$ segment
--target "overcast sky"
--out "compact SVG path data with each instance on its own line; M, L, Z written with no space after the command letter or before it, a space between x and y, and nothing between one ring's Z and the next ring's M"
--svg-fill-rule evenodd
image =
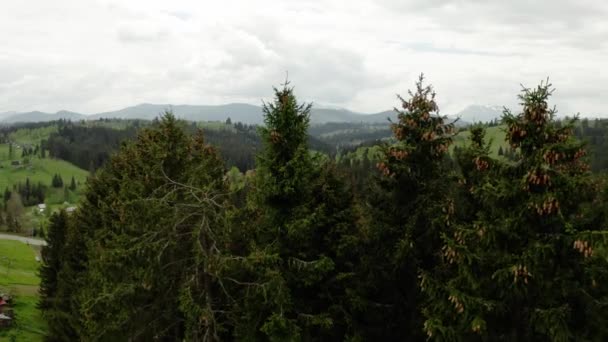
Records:
M106 111L140 103L215 104L242 102L257 104L272 95L272 86L283 82L286 70L299 98L320 104L344 107L357 111L374 112L388 109L397 104L395 93L406 93L421 71L436 88L441 111L446 114L455 113L470 104L514 106L521 83L530 87L549 76L557 89L554 99L561 114L608 115L608 69L608 2L577 0L499 0L423 1L389 0L206 1L154 0L2 0L0 6L0 111L54 111L65 109L86 113Z

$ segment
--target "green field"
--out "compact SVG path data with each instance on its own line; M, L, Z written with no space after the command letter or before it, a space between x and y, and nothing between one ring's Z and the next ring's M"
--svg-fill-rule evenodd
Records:
M506 136L505 132L506 126L500 125L501 126L489 127L486 128L486 137L485 141L490 144L490 152L492 156L497 157L500 146L505 150L508 146L505 140ZM454 139L454 145L456 146L463 147L469 143L468 139L469 139L470 132L467 130L458 133Z
M52 126L30 129L26 128L22 128L17 130L9 135L10 140L18 144L23 145L23 144L30 145L35 145L40 144L41 140L45 140L49 138L50 134L58 131L58 125L52 125Z
M32 184L40 182L45 185L50 186L52 178L54 174L60 174L65 184L69 185L72 175L78 183L84 184L89 173L68 162L62 160L50 158L40 158L36 156L21 158L21 149L15 147L14 158L9 159L9 149L8 144L0 144L0 190L4 190L7 186L9 189L20 182L24 184L28 177ZM52 192L50 198L51 203L58 203L58 197L63 197L63 189L57 189L58 195ZM11 164L11 160L19 160L22 164L17 166ZM25 160L30 161L25 164Z
M13 160L18 160L23 164L15 166L11 164L11 160L8 159L8 144L0 144L0 191L4 192L7 188L10 190L19 183L24 184L28 178L32 185L39 183L39 182L46 186L45 195L45 202L50 212L60 207L65 207L76 204L80 196L85 187L85 183L89 173L68 162L62 160L50 158L40 158L36 156L25 158L21 158L21 149L15 149L14 155L19 155ZM46 216L39 213L36 207L26 207L22 230L24 233L29 234L31 228L40 227L47 220ZM68 190L67 192L62 188L54 188L50 185L54 174L59 174L63 180L65 186L69 186L73 176L78 187L74 191ZM26 158L30 161L26 164L23 162Z
M10 292L13 296L15 321L12 327L7 330L0 330L0 341L10 341L13 339L17 341L42 341L45 328L45 324L39 312L36 308L39 279L37 274L39 265L35 258L39 251L19 241L5 240L0 240L0 292Z
M47 204L58 204L63 203L66 199L63 189L54 189L50 187L53 175L59 174L63 180L65 185L69 185L72 177L82 186L85 182L89 173L68 162L61 160L48 157L41 159L39 155L35 156L22 157L22 150L21 146L26 145L34 146L39 145L41 140L48 139L50 135L58 130L58 125L52 125L50 126L32 129L24 128L19 129L9 134L10 140L14 143L12 157L9 152L9 144L0 144L0 192L8 187L10 189L20 182L24 185L28 177L31 184L36 184L39 182L49 187L48 191L45 195ZM79 190L76 193L68 194L67 202L72 202L77 200ZM12 161L19 161L21 165L11 165Z
M0 159L0 190L7 187L11 188L13 184L17 184L19 182L24 183L28 177L32 183L36 183L40 182L50 187L52 178L54 174L60 174L65 184L69 185L72 175L78 183L84 184L89 173L68 162L57 159L32 157L28 165L13 166L7 159Z
M494 157L498 157L498 152L501 146L504 150L508 148L508 145L505 140L506 135L505 132L505 126L486 127L486 142L490 144L490 154ZM362 161L366 156L368 160L373 161L379 160L381 156L380 146L373 146L371 147L360 147L344 156L338 155L338 159L347 157L348 159ZM469 144L469 138L470 132L467 130L459 131L454 138L454 142L451 147L452 150L454 146L463 147Z

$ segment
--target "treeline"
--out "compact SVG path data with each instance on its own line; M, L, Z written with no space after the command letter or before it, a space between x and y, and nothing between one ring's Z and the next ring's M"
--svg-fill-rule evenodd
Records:
M51 157L57 158L65 160L86 170L95 170L102 166L109 159L110 155L113 151L117 150L122 142L135 137L138 129L138 125L129 125L127 128L119 130L101 126L96 126L90 127L70 122L59 125L57 132L52 133L48 139L42 143L44 148L48 150Z
M64 122L60 123L58 131L51 134L48 140L42 142L42 147L49 151L50 156L68 161L84 169L94 171L104 165L109 159L111 154L119 149L121 143L134 139L142 127L155 127L159 125L159 121L155 120L151 122L136 121L125 124L122 129L116 129L111 126L88 126L81 123ZM261 140L257 131L257 126L243 124L238 122L219 129L209 128L202 128L208 142L218 147L220 153L228 167L235 166L243 172L255 168L255 157L261 146ZM313 137L309 137L311 147L318 151L329 154L334 154L334 149L330 146ZM193 122L181 125L186 131L193 134L199 129L197 123Z
M371 141L378 141L391 137L391 132L389 127L385 124L344 123L327 123L320 125L315 125L310 128L309 133L320 140L329 145L334 147L339 150L345 149Z
M20 182L13 184L12 188L6 187L3 194L2 201L0 201L0 231L4 230L17 233L23 233L22 228L29 228L26 221L25 213L26 207L36 206L40 204L44 204L49 190L49 186L41 182L33 182L27 177L24 183ZM77 183L73 175L70 181L64 185L63 180L59 174L54 174L50 182L52 188L64 188L63 200L68 201L70 197L70 193L76 191L77 187ZM34 235L37 231L42 234L45 232L32 227ZM46 213L51 209L42 209ZM33 210L40 210L37 207Z
M604 172L608 170L608 119L598 119L592 120L586 119L582 119L575 129L574 133L576 137L586 142L592 157L589 161L593 172Z
M257 132L257 127L253 125L248 125L238 122L234 124L230 123L235 130L227 129L203 129L204 135L207 142L217 147L227 167L235 166L243 172L255 168L255 156L259 151L261 147L261 141ZM196 130L192 129L191 134L195 134ZM196 125L194 122L192 125Z
M513 161L490 156L482 127L472 128L469 143L448 159L455 127L438 114L434 91L420 80L409 99L401 99L398 121L390 125L395 142L379 146L380 157L359 191L355 191L348 168L309 151L308 136L310 106L298 104L291 87L276 90L274 101L265 106L265 126L259 129L262 143L254 172L248 173L240 190L233 190L217 150L206 143L203 133L189 135L172 115L166 115L156 127L142 130L135 141L125 144L90 180L80 208L72 215L62 212L53 216L42 256L40 308L48 324L48 340L327 341L394 341L398 340L479 341L599 341L608 339L608 271L606 255L606 186L589 172L583 145L572 136L574 122L555 124L549 107L550 84L524 90L520 97L523 107L520 114L505 114L508 144L518 151Z

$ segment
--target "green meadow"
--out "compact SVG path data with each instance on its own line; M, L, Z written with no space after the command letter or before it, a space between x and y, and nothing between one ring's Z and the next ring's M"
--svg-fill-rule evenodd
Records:
M28 177L31 183L41 183L50 187L51 181L54 174L60 174L65 184L69 185L72 175L79 184L84 184L89 173L68 162L58 159L31 157L28 164L15 166L7 159L0 159L0 189L10 188L20 182L24 184ZM64 189L60 189L62 194Z
M38 272L39 263L35 260L39 252L38 248L18 241L6 240L0 240L0 292L9 293L13 296L13 307L15 320L11 328L7 329L0 329L0 342L16 341L31 342L42 341L44 332L46 328L39 311L36 307L39 281Z
M490 144L490 151L491 155L495 157L498 156L498 152L501 147L504 149L508 148L508 145L505 140L506 136L505 130L507 126L501 125L500 126L486 127L486 134L485 141ZM454 139L454 146L464 147L468 142L470 132L467 130L459 132Z

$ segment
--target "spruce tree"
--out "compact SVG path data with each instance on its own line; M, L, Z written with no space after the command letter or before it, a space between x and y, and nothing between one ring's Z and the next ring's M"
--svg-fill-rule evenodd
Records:
M63 181L60 175L58 174L54 174L51 183L53 187L58 188L62 188L63 186Z
M74 176L72 176L69 188L71 191L75 191L76 189L76 184Z
M368 252L361 270L362 278L360 282L365 299L358 315L358 321L365 340L418 340L423 338L423 324L421 312L424 302L418 286L418 277L421 272L433 270L439 262L436 251L440 245L440 236L448 223L453 211L453 203L447 195L450 189L449 175L444 163L453 132L453 123L445 123L445 117L439 115L433 87L423 85L423 79L421 75L414 92L409 91L410 99L399 97L402 109L396 109L398 121L391 124L396 143L383 146L381 161L377 164L380 174L372 184L367 201L370 219L364 250Z
M58 275L63 265L64 247L65 249L68 221L68 216L64 210L52 215L49 222L48 231L46 238L47 245L42 247L41 254L42 264L39 271L40 279L38 308L41 310L48 326L46 340L53 341L65 340L67 336L61 330L64 323L61 317L65 314L59 310L62 306L61 300L65 300L65 298L57 299Z
M555 111L548 107L551 84L543 83L535 89L524 89L520 97L523 109L520 114L505 113L504 120L507 125L507 140L513 149L520 149L518 162L499 162L488 157L488 149L481 144L481 139L474 140L461 161L463 190L471 196L465 202L472 208L457 218L452 230L443 235L443 261L446 267L442 274L424 274L422 280L424 290L430 299L425 324L427 335L438 340L546 340L557 341L606 339L606 293L608 288L604 285L608 275L606 258L602 256L605 222L592 221L588 204L592 201L597 190L590 178L582 144L571 137L573 122L557 127L553 122Z
M286 83L282 89L275 89L274 101L264 105L265 125L259 130L264 144L257 161L255 187L250 196L249 216L255 218L252 247L248 259L252 270L249 274L251 286L244 302L241 306L243 319L237 323L236 337L240 339L258 339L276 341L317 340L342 340L350 333L347 295L345 288L354 267L347 256L353 249L351 244L356 218L353 211L352 197L332 166L323 164L321 160L311 155L307 145L309 120L311 106L298 103L292 88Z
M224 171L222 163L214 149L205 144L201 136L188 137L172 114L166 114L155 129L142 130L136 141L126 145L90 180L84 200L76 215L75 224L88 240L87 271L82 281L83 287L78 297L83 321L82 339L117 339L150 340L156 338L171 340L222 340L228 329L226 322L230 307L226 292L231 284L224 284L222 275L229 266L226 249L230 247L223 215L226 188L223 179Z
M22 217L24 213L24 206L20 196L18 192L12 191L10 197L10 198L6 204L7 220L7 226L11 232L19 233L21 230L21 223Z
M65 184L63 193L64 199L65 202L69 202L70 200L70 196L69 187L66 185Z
M8 185L5 189L3 199L4 197L4 204L6 204L10 198L11 194L11 192L8 187Z

